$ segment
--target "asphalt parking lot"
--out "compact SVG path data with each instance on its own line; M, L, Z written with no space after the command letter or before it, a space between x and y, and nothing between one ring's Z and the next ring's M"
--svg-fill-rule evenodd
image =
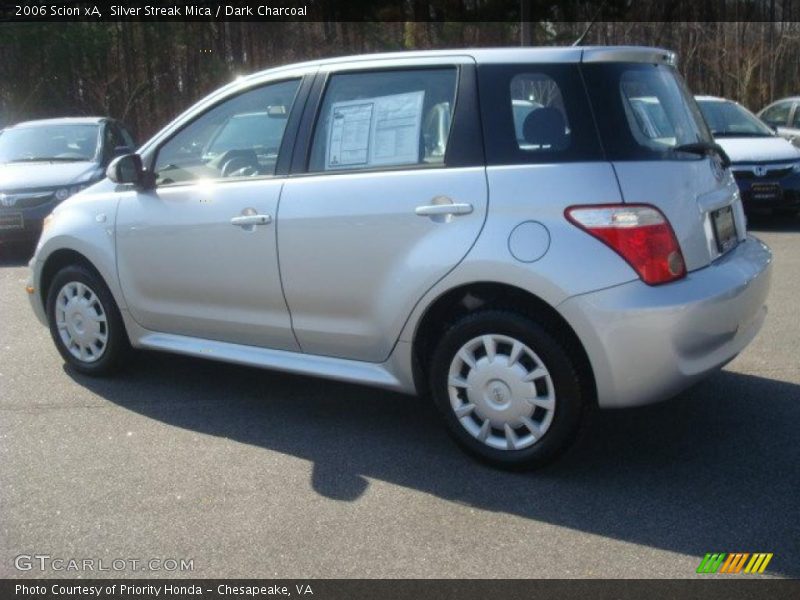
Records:
M115 379L93 380L66 370L44 327L35 320L23 289L27 257L24 250L0 248L0 577L76 575L62 572L17 571L13 559L20 554L42 554L69 559L193 559L194 570L180 575L196 577L691 577L705 552L774 552L768 574L800 578L800 219L762 218L751 223L751 230L773 247L776 259L768 320L756 341L720 373L669 402L647 408L601 413L576 447L557 463L534 473L508 474L473 463L450 442L429 406L416 399L368 388L159 354L136 353L129 368ZM176 573L126 571L81 574L153 577Z

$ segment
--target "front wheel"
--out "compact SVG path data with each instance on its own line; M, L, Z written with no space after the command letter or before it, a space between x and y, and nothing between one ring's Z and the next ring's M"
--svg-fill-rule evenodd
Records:
M462 447L474 456L503 468L528 468L542 465L553 459L571 444L575 438L588 403L585 383L581 378L573 350L555 335L531 319L512 312L489 310L464 317L447 331L436 348L430 374L430 381L433 398L451 434Z
M116 304L106 285L98 275L81 265L73 265L64 268L56 274L50 285L47 298L47 314L51 335L59 352L67 363L80 372L90 375L104 375L118 367L128 346L127 336Z

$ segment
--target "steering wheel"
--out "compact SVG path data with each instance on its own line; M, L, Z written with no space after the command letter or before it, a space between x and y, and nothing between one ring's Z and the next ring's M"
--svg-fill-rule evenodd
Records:
M250 158L242 156L236 156L225 161L222 166L221 173L223 177L240 176L250 176L258 173L258 165Z

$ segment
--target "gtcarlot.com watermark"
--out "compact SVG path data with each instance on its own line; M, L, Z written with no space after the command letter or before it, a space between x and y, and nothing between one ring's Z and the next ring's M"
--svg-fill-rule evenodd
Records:
M43 554L20 554L14 558L14 566L18 571L65 572L123 572L127 571L148 572L190 572L194 570L194 560L182 558L150 558L146 559L136 558L76 558L60 557Z

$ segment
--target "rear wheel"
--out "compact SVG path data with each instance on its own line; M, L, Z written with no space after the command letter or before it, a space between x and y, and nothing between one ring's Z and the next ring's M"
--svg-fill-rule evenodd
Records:
M82 265L72 265L64 268L55 275L49 287L47 299L47 314L51 335L60 353L66 362L80 372L91 375L101 375L109 373L119 366L123 354L129 345L119 311L108 288L99 276Z
M430 376L431 391L436 405L455 440L470 453L497 466L508 468L528 468L542 465L553 459L571 444L576 435L588 402L577 364L568 345L535 321L512 312L489 310L465 317L446 332L435 351Z

